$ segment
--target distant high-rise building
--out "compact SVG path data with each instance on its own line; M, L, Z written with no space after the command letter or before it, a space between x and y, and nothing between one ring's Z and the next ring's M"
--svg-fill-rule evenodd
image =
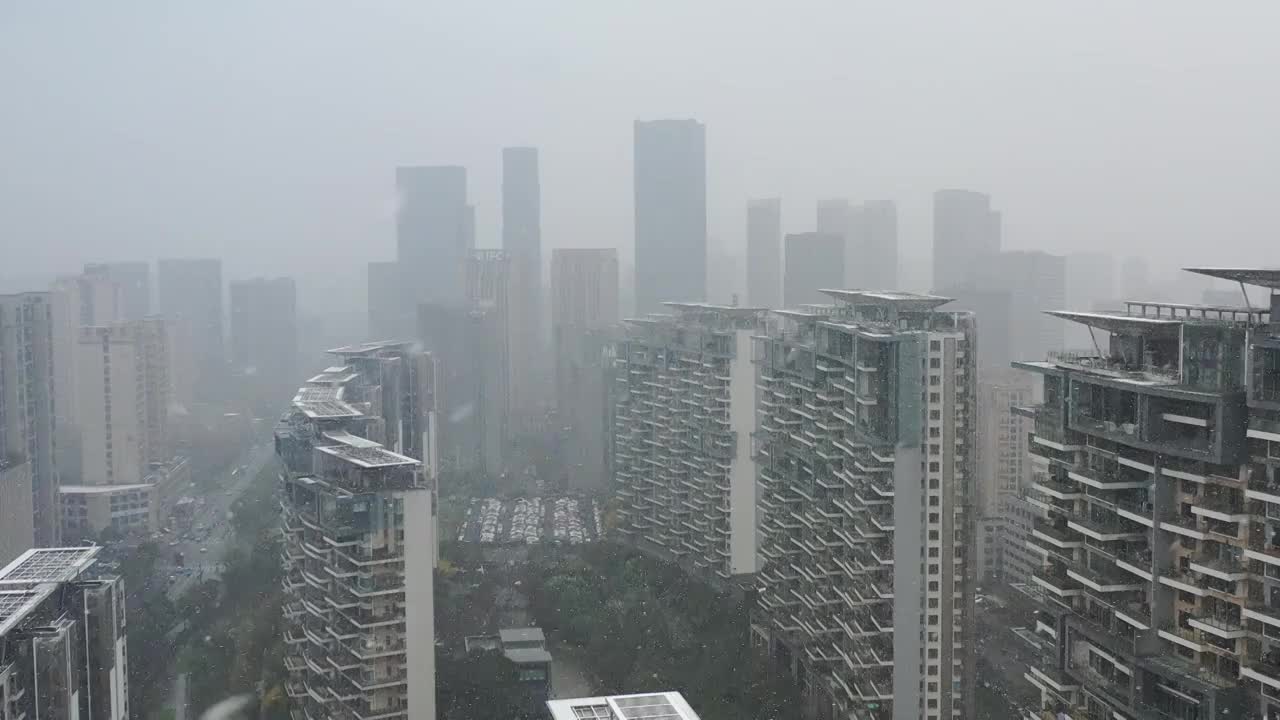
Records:
M433 574L437 561L435 478L418 458L405 452L419 433L408 422L423 415L420 379L413 376L424 367L406 343L370 342L331 351L339 358L331 369L310 379L298 390L291 408L275 427L276 450L284 465L280 485L284 602L282 624L286 690L294 711L312 718L369 717L435 720L435 636Z
M232 367L253 390L256 397L270 407L276 407L289 397L280 398L279 394L298 373L298 325L296 287L293 278L282 277L272 279L260 278L230 283L229 287Z
M1012 360L1020 358L1040 358L1050 351L1062 349L1064 340L1062 323L1045 313L1066 307L1066 266L1064 257L1037 251L1005 251L995 256L980 277L987 275L981 282L985 287L1008 290L1010 300L1010 327Z
M143 714L141 709L130 706L125 591L121 578L98 570L94 565L100 546L80 547L50 547L31 549L0 569L0 667L0 678L4 678L4 718L80 718L86 720L123 720Z
M635 294L637 314L662 312L662 303L668 301L691 302L705 300L707 241L705 125L691 120L635 121L634 131Z
M1014 408L1032 405L1032 383L1027 374L1006 370L979 378L977 401L979 426L978 431L976 501L978 535L976 565L983 584L989 584L1003 578L1003 540L1010 510L1008 501L1019 496L1029 472L1025 458L1026 435L1029 430L1029 421L1014 412Z
M1001 249L1001 217L999 212L992 210L989 195L967 190L947 189L934 192L933 223L933 288L944 294L950 293L952 288L963 286L974 281L975 272L982 269Z
M546 345L542 312L542 270L540 192L538 155L535 147L510 147L503 150L502 225L503 248L509 257L511 280L511 409L516 425L526 426L534 421L537 409L544 399L545 376L550 369L544 361Z
M782 306L782 266L781 200L777 198L750 200L747 209L747 296L744 303L755 307L774 308Z
M816 233L839 236L847 239L850 227L851 207L849 200L842 198L820 199L816 205L815 224Z
M223 317L224 313L222 271L221 261L216 259L161 259L157 265L160 311L167 321L170 339L171 380L175 399L180 403L217 401L224 397L227 362L224 344Z
M467 176L465 168L457 166L419 166L396 168L396 181L399 198L397 217L397 258L402 276L401 287L406 305L413 308L421 301L462 305L465 301L465 267L470 250L474 243L474 223L473 212L467 202Z
M170 392L167 323L157 316L146 320L80 328L76 361L76 390L81 429L81 476L78 483L59 486L63 538L91 537L109 527L121 532L151 532L166 515L175 488L190 470L185 460L172 457L167 430Z
M829 299L820 290L827 289L843 289L845 284L844 274L845 262L845 241L844 236L812 232L788 234L785 239L785 262L783 288L783 305L789 309L804 304L823 304Z
M7 562L33 545L53 545L59 542L57 504L59 479L55 459L56 367L51 293L32 292L0 296L0 563Z
M729 249L718 247L711 241L708 250L708 257L706 287L706 299L709 303L730 305L742 303L745 291L742 274L741 258Z
M119 319L127 321L140 320L151 314L151 292L150 265L146 262L114 262L112 263L88 264L84 265L84 274L88 276L101 276L117 285L119 292Z
M821 718L974 718L975 578L973 539L975 389L972 351L979 338L971 315L946 310L947 298L888 291L830 290L827 296L836 303L810 312L772 313L755 334L757 424L750 443L757 469L759 554L752 633L808 687L810 707L824 708ZM689 523L701 521L696 508Z
M1127 300L1147 300L1152 288L1149 266L1146 260L1140 257L1125 257L1121 264L1120 279L1120 291L1123 298Z
M1077 252L1066 255L1066 295L1064 304L1057 308L1042 308L1046 310L1062 309L1068 307L1087 310L1096 308L1099 304L1114 300L1117 296L1115 262L1110 254L1092 252ZM1065 330L1066 346L1073 348L1087 348L1092 344L1087 327L1074 325Z
M605 486L605 459L608 419L606 376L608 368L606 356L620 319L618 310L619 276L617 250L610 248L594 249L555 249L552 256L551 279L556 405L564 435L564 453L568 487L575 490L598 489Z
M367 335L370 339L379 338L410 337L413 329L414 321L414 304L408 301L401 287L402 276L399 263L395 261L380 261L367 263Z
M852 288L884 288L899 289L897 212L895 203L889 201L874 201L851 207L845 254L845 285Z
M755 471L752 457L757 399L755 372L752 363L752 341L762 310L697 303L671 303L666 307L675 314L629 323L616 346L616 378L612 396L613 485L620 505L618 531L623 540L642 550L678 562L698 578L713 583L742 579L757 568Z
M1013 313L1011 292L1002 285L992 286L981 286L971 283L961 287L948 288L943 294L954 299L951 308L972 312L980 329L981 340L977 348L976 367L980 375L995 371L1003 371L1014 356L1013 343Z

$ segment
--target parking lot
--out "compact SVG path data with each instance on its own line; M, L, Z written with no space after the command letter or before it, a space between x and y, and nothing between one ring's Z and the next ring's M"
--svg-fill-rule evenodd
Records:
M553 496L503 501L495 498L480 498L472 501L458 536L458 541L478 543L486 545L532 545L546 542L553 543L578 544L597 541L602 535L601 509L595 500L566 496Z

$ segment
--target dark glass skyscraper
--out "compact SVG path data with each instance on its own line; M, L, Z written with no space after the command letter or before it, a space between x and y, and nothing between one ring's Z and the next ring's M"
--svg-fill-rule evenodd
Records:
M402 290L410 308L420 302L437 302L461 305L465 300L464 269L472 241L472 215L467 203L467 183L466 168L458 166L397 167L396 178L399 203L397 214L397 257L402 275Z
M517 427L532 419L544 393L538 391L546 385L538 381L546 376L544 323L542 312L542 284L540 189L537 148L528 147L510 147L503 150L502 223L503 248L509 259L511 302L511 375L510 379L511 407Z
M664 301L702 301L706 295L706 266L707 244L705 126L693 119L677 120L636 121L634 129L635 273L636 311L640 314L662 311Z

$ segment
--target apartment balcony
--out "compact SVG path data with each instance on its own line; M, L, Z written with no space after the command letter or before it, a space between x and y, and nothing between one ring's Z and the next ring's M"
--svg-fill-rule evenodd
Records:
M1097 516L1090 517L1081 515L1073 518L1068 518L1067 526L1099 542L1108 542L1145 539L1147 534L1145 528L1129 521L1118 518L1103 519Z
M1069 529L1065 525L1059 526L1052 522L1037 518L1033 522L1032 537L1039 541L1063 550L1068 550L1084 547L1085 543L1082 535Z
M1116 513L1121 517L1149 528L1155 528L1154 515L1154 507L1151 502L1144 500L1117 500L1114 504Z
M1271 688L1273 696L1280 688L1280 658L1270 657L1263 657L1248 665L1242 666L1240 672L1241 677L1261 683Z
M1148 548L1126 548L1117 552L1115 556L1116 567L1137 576L1149 582L1155 581L1152 572L1153 555Z
M1065 570L1051 566L1035 571L1032 575L1032 581L1048 592L1059 597L1075 597L1083 594L1083 587L1080 582L1070 577Z
M1152 625L1151 606L1144 602L1128 602L1115 607L1114 614L1117 619L1128 624L1139 631L1145 631L1151 629Z
M1140 589L1145 585L1129 573L1122 572L1111 566L1102 565L1091 567L1080 564L1074 564L1067 569L1067 576L1078 581L1086 587L1096 592L1105 593L1123 592Z
M1031 488L1047 496L1062 500L1075 500L1084 498L1084 493L1078 483L1070 480L1061 480L1045 476L1032 483Z
M1209 648L1201 641L1198 629L1180 626L1168 620L1159 627L1158 633L1161 638L1196 652L1205 652Z
M1215 520L1224 523L1241 523L1246 522L1251 518L1239 496L1216 494L1200 496L1195 503L1191 505L1191 512L1196 515Z
M1192 571L1207 575L1228 582L1235 582L1246 579L1249 573L1245 563L1240 559L1228 554L1201 554L1191 560L1190 567Z
M1117 491L1149 488L1152 483L1151 478L1139 477L1126 473L1112 472L1097 470L1068 471L1068 477L1077 482L1096 489L1106 491Z
M1246 636L1246 631L1240 619L1219 615L1193 616L1188 619L1188 625L1205 633L1227 640L1236 640Z

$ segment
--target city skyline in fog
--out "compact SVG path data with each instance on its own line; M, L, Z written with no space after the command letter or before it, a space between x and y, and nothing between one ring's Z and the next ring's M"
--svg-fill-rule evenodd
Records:
M1193 3L1165 3L1156 14L1144 8L1035 6L1017 3L872 5L815 3L789 9L790 24L760 5L713 3L614 8L574 2L486 11L462 5L427 9L410 3L351 8L285 2L174 8L146 4L8 7L0 11L0 79L13 99L0 124L6 171L0 174L0 234L25 250L5 276L73 271L84 261L200 257L223 258L226 278L295 275L305 306L364 297L358 263L395 257L395 167L439 163L466 166L479 246L499 245L502 147L536 145L542 166L545 247L618 247L625 267L633 265L632 130L635 119L694 118L707 125L708 251L744 256L747 201L780 196L784 233L813 231L816 202L828 197L898 202L902 261L929 258L932 191L957 186L988 193L1003 214L1005 248L1145 256L1158 283L1184 263L1268 264L1263 248L1280 227L1268 205L1278 189L1265 164L1278 109L1258 97L1280 55L1264 33L1279 12L1272 5L1209 15Z

